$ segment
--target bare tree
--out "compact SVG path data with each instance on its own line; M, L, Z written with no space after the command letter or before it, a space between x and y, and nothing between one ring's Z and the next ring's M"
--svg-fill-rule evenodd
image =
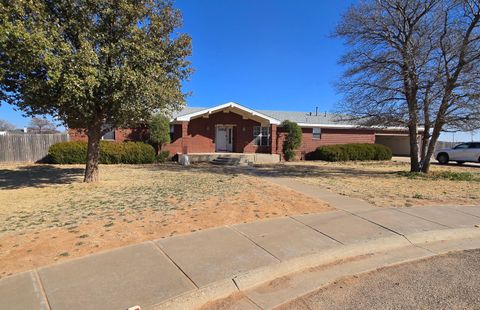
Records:
M430 113L434 117L431 122L432 132L428 148L424 149L425 157L422 167L422 172L429 172L430 159L442 130L446 127L461 130L467 129L472 130L480 128L480 15L480 1L476 0L462 0L464 1L442 2L440 7L435 12L442 21L440 25L441 32L436 42L437 59L435 68L439 72L436 84L440 91L440 96L434 101L429 109Z
M367 125L398 125L407 126L409 130L411 170L428 172L431 156L439 135L445 126L456 127L466 123L472 124L472 119L478 117L478 64L473 50L479 51L478 44L478 1L406 0L374 0L362 2L353 7L346 13L336 31L336 35L345 39L349 49L339 62L347 66L342 80L339 84L339 90L344 93L345 99L340 106L340 110ZM418 125L423 125L425 129L422 141L421 161L419 161L418 134Z
M57 132L55 124L45 118L41 118L33 117L30 122L28 129L33 132L38 133L53 133Z
M3 120L0 119L0 131L10 131L15 129L15 126L7 121Z

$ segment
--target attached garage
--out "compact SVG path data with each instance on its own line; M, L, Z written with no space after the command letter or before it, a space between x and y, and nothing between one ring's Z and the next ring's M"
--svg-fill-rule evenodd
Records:
M392 150L393 155L398 156L408 156L410 151L409 140L408 135L392 134L385 134L375 134L375 143L384 145L388 147Z

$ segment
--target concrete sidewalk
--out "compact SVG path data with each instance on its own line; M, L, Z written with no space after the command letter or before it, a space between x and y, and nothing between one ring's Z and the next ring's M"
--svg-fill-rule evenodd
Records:
M376 207L360 199L352 198L344 195L340 195L317 185L312 185L304 183L293 178L283 177L275 177L263 176L257 173L258 176L268 181L294 190L303 194L326 202L336 209L342 210L353 213L371 210L375 209Z
M138 304L145 310L175 298L200 290L206 297L205 289L238 290L242 285L242 275L251 271L285 265L300 258L336 250L375 240L401 240L409 245L405 238L413 234L446 231L456 228L469 228L480 223L480 207L432 207L389 209L371 208L363 205L353 212L342 210L274 219L211 229L138 244L81 258L0 279L0 301L3 309L124 309Z

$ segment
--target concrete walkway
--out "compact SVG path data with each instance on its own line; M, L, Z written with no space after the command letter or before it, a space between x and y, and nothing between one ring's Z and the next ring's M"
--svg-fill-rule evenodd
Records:
M276 266L296 267L291 262L300 258L377 240L404 240L414 233L447 231L453 228L468 228L480 223L480 207L450 207L387 209L371 208L359 202L353 214L345 199L344 210L288 217L218 228L142 243L73 260L11 276L0 280L0 293L1 309L124 309L136 305L148 309L178 297L198 291L208 297L207 290L238 290L247 281L241 276L253 270L270 270ZM271 275L264 274L260 276L266 279ZM321 199L329 199L327 194Z
M294 178L282 177L270 177L259 174L258 176L268 181L294 190L303 194L326 202L336 209L342 210L353 213L376 209L374 206L360 199L353 198L335 193L316 185L311 185L298 181Z

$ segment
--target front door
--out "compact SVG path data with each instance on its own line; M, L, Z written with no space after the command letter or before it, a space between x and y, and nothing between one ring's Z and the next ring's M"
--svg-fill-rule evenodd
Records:
M217 152L232 152L233 150L233 127L229 126L217 126L216 129L215 150Z

